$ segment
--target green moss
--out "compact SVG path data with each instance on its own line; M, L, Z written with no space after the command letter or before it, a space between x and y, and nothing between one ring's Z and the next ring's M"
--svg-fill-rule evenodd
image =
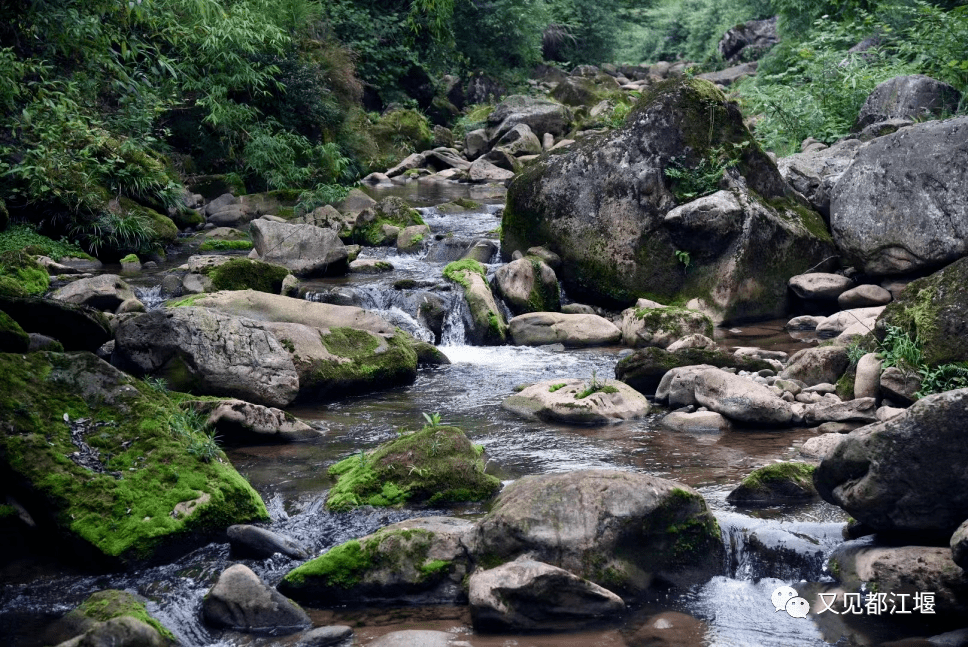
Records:
M457 501L482 500L491 497L501 485L497 479L484 473L484 464L479 454L461 430L454 427L427 427L380 446L371 453L351 456L330 468L330 473L338 480L327 496L326 508L336 511L346 510L362 505L386 506L412 502L444 503Z
M258 495L224 458L206 462L190 454L181 440L169 432L169 419L180 410L169 396L115 370L89 353L61 353L39 352L25 356L0 354L0 467L27 491L21 500L34 502L27 510L35 517L53 524L82 545L92 548L112 562L149 557L171 540L190 542L233 523L268 519L266 509ZM99 451L105 472L94 472L73 462L69 457L77 450L64 414L71 420L88 418L101 429L84 437L88 444ZM206 498L188 515L173 514L177 504Z
M836 383L836 394L844 401L853 399L854 395L854 387L856 375L855 368L850 368L840 377Z
M781 462L758 468L748 475L740 484L754 490L764 490L768 484L782 481L795 483L804 487L812 487L812 478L816 467L809 464L797 462Z
M185 229L194 228L204 223L205 219L198 211L184 207L180 207L175 210L172 220L179 229Z
M486 270L481 263L473 259L464 259L449 263L443 270L443 276L447 279L459 284L466 289L470 287L470 282L461 274L465 271L470 271L479 274L481 277L486 279Z
M401 229L411 226L422 225L426 224L423 220L418 211L410 207L406 202L399 198L390 197L385 199L373 208L369 214L365 210L358 219L351 236L353 241L373 245L382 245L389 244L396 241L384 235L383 226L388 225Z
M433 135L427 118L417 110L411 109L395 109L381 116L371 128L370 132L384 151L390 150L402 152L419 152L430 148L433 144Z
M82 604L68 614L68 617L73 616L85 617L97 622L104 622L118 617L127 616L132 617L154 628L166 640L175 642L175 636L157 620L149 614L144 604L133 595L124 591L110 589L97 592L88 597Z
M321 334L321 341L329 352L343 359L326 360L318 362L312 367L311 376L303 387L312 389L317 397L323 397L332 393L342 395L348 392L391 386L410 382L415 377L417 357L407 334L399 330L391 337L387 338L362 330L350 328L331 328L327 334Z
M420 565L420 571L427 576L431 576L445 572L449 570L452 564L452 562L445 560L432 560Z
M44 255L58 261L65 257L73 257L91 260L95 260L75 244L63 241L56 241L37 232L33 225L23 224L10 225L5 231L0 232L0 252L25 250L32 255Z
M551 385L549 388L549 392L553 393L562 388L566 386L566 384L564 383L558 383Z
M540 280L542 268L546 266L542 259L528 255L527 259L530 263L535 281L528 298L528 308L530 312L555 312L560 310L560 290L557 281L553 283L546 283Z
M714 330L712 321L704 314L684 308L676 307L668 307L664 308L636 308L633 315L643 323L646 329L656 331L665 330L680 336L684 335L683 326L683 321L689 321L704 320L702 334L709 338L713 338Z
M302 585L309 579L320 579L328 585L344 588L350 588L359 584L362 575L371 567L373 558L373 550L364 551L361 543L357 540L352 540L341 545L334 547L322 555L290 571L284 578L285 583L292 585Z
M210 239L203 242L199 247L199 251L230 251L235 250L244 251L253 249L253 243L248 240L226 240Z
M206 272L212 280L212 285L215 290L241 290L250 289L275 294L281 293L283 280L289 275L289 270L283 267L245 258L238 258L223 264L212 267Z
M130 263L140 263L139 257L135 254L129 254L120 259L121 264Z
M166 303L167 307L187 307L194 306L199 301L206 298L207 294L196 294Z
M0 295L18 297L43 295L49 288L50 281L48 271L34 260L32 256L23 251L7 251L0 254Z
M177 239L178 229L174 222L169 218L128 198L122 197L117 200L122 211L139 216L146 222L147 228L152 236L152 244L162 247L173 242Z
M0 310L0 352L9 353L16 353L27 352L30 341L29 335L23 330L19 324L4 312Z

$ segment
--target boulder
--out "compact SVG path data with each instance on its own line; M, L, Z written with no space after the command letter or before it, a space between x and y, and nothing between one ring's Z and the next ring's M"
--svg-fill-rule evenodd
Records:
M837 299L839 307L844 310L881 306L888 304L892 299L891 292L878 285L865 284L850 289L840 294Z
M815 483L821 496L879 532L917 532L926 535L943 535L945 539L968 517L968 492L961 484L960 478L968 468L968 449L964 444L963 422L968 412L968 389L960 389L926 397L913 404L904 414L853 431L820 465L815 475Z
M806 457L822 460L834 450L846 437L846 435L838 432L828 432L810 438L804 441L800 449L801 454Z
M474 571L469 580L469 605L472 619L476 630L531 631L551 631L574 630L622 613L625 609L624 600L610 591L560 568L541 562L522 557L491 569Z
M244 524L237 524L228 527L226 532L233 554L245 557L253 557L259 559L266 559L277 553L296 559L306 560L310 556L307 550L292 539L261 527Z
M711 411L700 411L689 413L676 411L668 414L660 420L661 425L674 431L688 433L723 433L732 429L732 424L721 414Z
M716 47L723 60L731 63L743 60L754 60L758 58L773 46L779 42L777 31L777 16L762 20L752 20L735 26L726 31Z
M461 312L466 328L469 342L480 345L500 345L506 343L508 332L508 326L485 279L485 268L478 262L471 259L465 259L447 265L444 270L444 277L460 285L463 290L463 296L467 307Z
M222 441L231 445L262 443L291 442L309 440L319 437L320 432L282 410L233 399L211 401L196 401L189 403L195 410L207 417L208 425L218 433Z
M632 347L653 347L665 348L686 336L697 334L709 337L713 336L713 324L709 317L702 313L684 308L661 306L663 307L640 307L628 308L622 312L622 341L624 345Z
M896 403L906 406L914 403L917 399L917 393L921 387L921 380L918 374L895 367L888 367L882 371L879 379L880 395Z
M837 300L840 295L854 286L854 281L849 278L837 274L821 273L809 273L791 277L788 283L791 290L799 297L804 299L825 300Z
M618 342L622 332L612 323L601 316L590 314L569 314L549 312L536 312L515 316L509 323L510 334L515 344L532 346L559 343L569 347L584 347L613 344Z
M869 353L861 357L857 364L853 395L854 399L865 398L874 398L875 400L879 397L880 387L879 381L881 372L882 362L878 357L876 353Z
M839 346L827 346L800 350L791 357L787 365L779 374L781 378L798 380L809 386L825 383L835 384L848 368L849 362L847 349Z
M964 570L968 572L968 520L964 521L952 535L949 543L951 549L953 561Z
M286 406L295 398L299 388L298 376L289 355L272 334L259 322L204 308L186 307L157 311L137 316L122 323L117 330L112 364L139 377L147 375L163 377L174 390L211 395L236 397L259 404L278 407Z
M832 190L841 176L856 156L862 145L858 139L844 139L827 148L792 155L777 160L777 166L782 176L793 188L807 199L811 206L829 222L830 214L830 198Z
M357 259L349 263L348 269L350 273L361 274L380 274L393 271L394 267L390 262L376 259Z
M727 496L727 501L733 505L744 506L769 506L810 501L818 496L811 478L816 467L804 463L792 462L780 462L756 469L745 478L738 487L732 490Z
M899 327L920 341L924 361L928 366L968 361L968 297L964 288L968 283L968 258L963 258L931 275L909 283L905 289L897 294L895 301L887 305L874 326L875 336L881 340L885 339L889 326Z
M62 643L57 647L167 647L170 643L154 627L138 618L124 615L97 624L82 635L72 640Z
M558 83L550 94L552 98L567 106L578 107L591 107L599 101L602 93L600 88L590 79L577 76L568 76Z
M745 128L738 108L710 83L692 78L675 80L654 86L637 106L624 127L587 140L560 154L542 156L510 186L502 223L501 256L536 245L546 245L563 259L559 277L570 295L581 302L609 306L627 306L642 296L670 302L684 294L695 295L716 321L782 316L788 306L786 279L835 255L823 222L786 184ZM687 174L702 164L721 146L737 151L737 164L726 172L718 188L728 189L735 201L722 194L708 211L671 213L676 206L691 201L664 171L680 166Z
M697 401L695 397L696 385L699 375L715 366L701 364L673 368L667 371L662 377L656 389L655 398L656 403L664 403L672 407L696 405Z
M345 274L347 269L347 250L335 231L306 224L284 224L261 219L252 222L251 229L254 248L261 260L286 267L295 275L305 277Z
M430 237L430 228L426 225L412 225L402 229L399 233L396 242L397 250L402 253L413 253L422 250Z
M708 81L719 86L727 87L744 78L755 74L758 64L754 61L731 66L718 71L703 73L695 76L696 78Z
M915 597L923 593L933 593L934 604L931 617L941 621L962 621L968 610L968 574L953 562L949 547L878 545L867 538L845 542L836 548L828 559L827 570L841 583L841 587L851 592L866 591L881 591L889 593L888 603L900 604L898 594L906 594L905 609L921 617L928 611L915 609Z
M25 332L42 334L55 339L68 351L83 350L94 352L105 343L113 338L113 331L107 318L99 311L88 307L37 297L22 297L0 296L0 309Z
M31 345L31 337L24 331L20 325L0 309L0 352L5 353L22 353L27 352Z
M826 318L821 316L802 315L790 319L785 326L785 330L796 331L810 331L815 330L817 325L823 321Z
M561 265L561 258L555 253L543 246L536 246L530 248L526 251L525 256L531 256L539 258L551 268L556 271Z
M521 95L512 95L501 101L489 115L487 119L487 131L491 142L495 142L520 123L527 125L534 134L539 137L548 132L558 136L566 133L572 121L571 111L559 103L546 99Z
M468 132L465 136L464 149L464 154L467 159L473 161L489 150L489 143L486 130L482 128Z
M838 312L826 318L815 327L818 336L825 337L837 336L851 328L865 331L860 334L866 334L874 331L874 324L884 309L884 306L872 306L874 307L858 308Z
M622 382L605 380L599 381L593 377L591 381L568 378L540 382L530 386L504 400L502 407L519 415L530 418L572 424L599 425L640 418L649 413L650 406L647 398Z
M917 124L874 140L865 146L835 185L831 198L831 231L839 249L865 273L875 275L891 275L917 272L938 268L968 254L968 195L960 189L965 175L968 156L968 115L947 120Z
M509 130L496 142L495 146L499 147L509 154L515 156L540 154L542 150L541 142L538 138L526 124L520 123Z
M235 258L203 271L210 280L212 290L243 290L248 289L277 294L281 293L283 281L291 274L288 269L284 267L246 258Z
M482 264L490 262L497 248L494 242L488 239L478 239L471 242L461 256L459 260L463 260L470 259Z
M721 571L724 548L717 523L700 495L690 488L675 482L641 473L605 470L584 470L573 472L524 477L507 486L484 518L478 522L473 556L479 561L485 557L489 563L502 563L523 555L563 568L580 577L590 580L624 596L644 593L654 582L686 587L703 582Z
M823 401L805 405L803 413L804 422L809 425L831 422L856 422L865 424L877 421L877 410L876 399L872 397L865 397L842 402L831 402Z
M484 159L480 158L472 163L468 170L468 177L470 181L478 183L495 182L504 182L514 177L513 171L503 169Z
M684 337L674 342L665 348L667 351L672 352L689 349L712 350L716 350L717 346L716 342L705 335L696 333Z
M202 616L206 623L217 628L226 628L236 631L274 635L288 635L308 628L313 625L305 611L274 589L265 584L253 571L243 564L235 564L223 571L202 602Z
M861 108L853 128L855 132L875 123L893 119L903 119L920 120L933 119L957 113L962 94L951 85L920 74L893 77L879 84L868 96Z
M25 506L26 512L49 534L63 554L82 558L91 569L133 566L145 559L192 549L206 542L230 524L265 520L269 517L260 498L215 446L207 459L192 450L189 443L202 440L202 430L191 430L188 438L174 432L182 413L169 395L127 375L89 353L36 352L25 355L0 354L0 422L0 471L11 489L7 491Z
M52 299L78 305L86 306L103 311L115 312L124 301L136 298L133 289L120 276L111 274L105 274L87 278L79 279L54 292L51 296Z
M121 590L106 589L93 592L78 606L48 626L43 636L46 645L74 637L63 644L75 646L81 644L87 646L119 647L130 644L134 647L168 646L175 636L147 612L144 598ZM138 624L120 623L107 623L121 618L138 621Z
M793 413L789 404L777 396L768 388L748 378L736 375L713 367L700 373L695 378L695 399L698 404L723 415L733 421L755 425L766 425L781 426L789 424L793 418Z
M467 520L448 517L429 517L412 519L389 525L373 534L341 544L287 573L279 585L279 590L297 600L321 606L342 606L349 603L382 604L394 603L415 604L455 604L467 599L461 583L472 568L468 553L475 525Z
M335 231L341 239L350 237L357 217L354 212L341 213L332 206L327 204L317 208L311 212L289 219L290 224L306 224Z
M349 191L346 196L336 207L338 211L344 214L353 213L358 213L376 206L378 202L360 189L354 188ZM388 171L387 175L391 175Z
M497 293L515 314L555 311L560 309L560 296L558 282L554 270L537 257L526 257L512 262L499 268L495 273L494 286Z
M628 384L641 393L648 394L655 393L660 383L667 372L675 368L700 364L718 367L732 367L753 372L771 368L770 364L761 360L736 356L717 349L707 349L691 348L672 351L651 347L638 350L618 361L615 368L616 378Z

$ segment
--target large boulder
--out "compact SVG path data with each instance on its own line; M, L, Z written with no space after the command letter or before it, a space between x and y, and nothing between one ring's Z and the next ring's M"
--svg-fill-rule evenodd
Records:
M56 291L51 295L53 299L73 304L87 306L98 310L113 312L126 300L136 298L133 289L119 276L111 274L104 274L92 277L79 279Z
M572 121L571 111L565 106L547 99L518 95L512 95L503 100L490 114L487 119L487 130L490 142L495 142L519 124L526 124L538 138L549 132L556 136L565 135Z
M648 394L655 393L664 376L674 368L704 364L721 368L730 367L753 372L774 368L768 362L755 358L734 355L718 349L685 348L672 351L654 347L635 350L632 354L619 360L615 368L616 377L641 393Z
M127 375L89 353L36 352L25 356L0 353L0 474L8 494L16 498L52 540L51 550L79 554L88 566L116 566L199 546L230 524L268 519L267 511L258 494L239 475L215 445L207 456L191 448L208 438L201 429L189 429L176 423L184 418L175 402L165 393Z
M477 570L471 576L469 582L469 605L475 628L486 630L537 631L574 630L619 614L625 610L624 600L610 591L560 568L527 558L519 558L488 570Z
M259 322L204 308L186 307L166 310L159 310L126 320L118 327L112 364L139 377L147 375L163 377L174 390L210 395L229 396L268 406L282 407L292 402L299 390L299 379L290 356L276 338Z
M354 242L374 246L395 244L400 231L412 226L425 224L418 211L412 208L401 198L391 196L386 198L374 206L360 212L354 225L352 235Z
M330 275L343 275L347 272L348 257L346 248L335 231L306 224L290 224L260 219L252 222L250 227L254 248L260 260L280 265L287 268L298 276L308 277Z
M494 284L496 291L505 301L514 314L534 312L556 311L560 309L560 293L557 278L553 269L538 257L527 257L510 262L495 271Z
M941 536L946 540L968 516L968 491L963 486L962 478L968 469L968 448L964 441L963 423L968 412L968 389L959 389L923 398L897 417L855 430L825 458L816 471L814 479L819 493L826 500L845 509L851 516L879 532L911 532Z
M854 286L854 281L849 278L840 275L827 273L809 273L791 277L788 283L791 290L799 297L804 299L836 301L840 295Z
M232 445L259 443L292 442L309 440L319 437L320 432L282 410L233 399L215 400L194 401L189 404L193 409L206 416L208 425L217 432L223 441Z
M952 560L964 570L968 571L968 520L965 520L953 534L949 542L952 553Z
M777 31L777 16L762 20L752 20L728 29L716 47L723 60L732 63L744 60L748 61L757 59L773 46L779 42Z
M800 350L791 357L787 365L779 375L782 379L794 379L803 382L809 386L825 383L835 384L847 369L850 363L847 349L839 346L826 346Z
M618 343L622 332L609 320L594 314L571 314L548 312L534 312L513 317L509 323L511 337L516 345L533 346L560 343L568 347L585 347Z
M781 426L789 424L793 419L793 412L789 404L783 400L767 387L752 380L717 368L712 368L697 374L695 382L695 399L698 404L719 413L733 421L755 425L766 425Z
M500 345L506 342L509 328L486 280L486 271L478 261L471 259L465 259L448 264L443 273L445 278L458 284L462 289L466 307L462 313L470 343L485 345Z
M559 277L572 297L584 303L629 306L641 297L670 301L683 296L695 297L719 320L782 316L787 306L786 280L834 255L823 221L783 181L769 157L759 148L743 124L739 109L709 82L693 79L679 79L656 85L642 99L622 129L587 139L565 153L543 156L511 184L502 223L502 256L543 244L563 258ZM728 188L731 194L700 202L702 208L673 210L690 199L684 186L665 172L673 169L686 178L725 152L737 163L725 173L719 188Z
M684 308L672 307L634 307L622 311L622 340L624 345L632 347L653 347L666 348L675 342L690 335L699 334L709 337L713 337L713 322L703 313Z
M58 340L67 351L80 350L94 351L114 337L111 326L104 314L92 308L38 297L22 297L0 296L0 311L4 312L27 333L39 333Z
M768 506L809 501L817 497L817 493L812 481L812 475L815 470L815 466L797 462L781 462L758 468L748 475L741 484L727 495L727 501L735 505L748 506Z
M868 96L860 110L853 131L859 131L870 125L892 119L909 119L916 120L935 119L946 114L954 114L958 110L961 94L957 89L948 84L920 74L893 77L879 84Z
M837 182L856 156L862 145L858 139L845 139L829 147L795 154L779 159L777 165L782 177L797 191L805 197L813 208L829 221L830 215L830 195Z
M650 406L646 397L622 382L593 379L589 381L570 378L540 382L530 386L506 399L502 404L503 408L526 417L573 424L599 425L640 418L649 413Z
M831 230L838 247L866 273L876 275L894 275L935 269L968 254L968 193L962 190L968 173L968 116L917 124L873 141L863 148L835 185L831 198Z
M202 615L206 623L215 627L250 633L263 633L271 635L288 635L308 628L313 625L305 611L274 589L265 584L253 571L243 564L234 564L221 573L216 582L202 601Z
M706 581L712 575L720 573L724 548L717 523L700 495L690 488L672 481L640 473L604 470L586 470L567 473L524 477L507 486L485 517L478 523L474 556L478 561L495 565L528 553L534 559L560 567L622 595L643 593L655 582L686 586Z
M511 156L533 155L540 154L542 150L541 142L538 138L526 124L522 123L515 126L507 132L496 142L495 146L499 147Z
M167 647L174 639L174 634L148 613L143 598L122 590L106 589L92 593L78 606L47 627L44 636L45 644L51 644L72 637L79 642L83 635L83 647L99 647L104 644L113 647ZM128 622L108 623L124 617ZM139 624L129 622L135 619Z
M898 327L920 341L925 363L931 366L948 363L968 361L968 297L964 288L968 283L968 258L964 258L927 277L914 281L898 294L896 300L885 307L874 327L875 335L883 341L890 326Z
M297 600L325 606L366 603L371 604L388 603L454 604L467 599L461 583L471 569L469 551L475 526L471 521L448 517L428 517L412 519L390 525L370 535L338 545L316 558L290 571L279 584L280 591Z

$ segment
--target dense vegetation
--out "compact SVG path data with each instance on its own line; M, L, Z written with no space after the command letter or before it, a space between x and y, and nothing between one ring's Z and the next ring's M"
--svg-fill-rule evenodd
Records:
M432 144L431 123L454 126L458 134L487 114L463 96L468 80L481 75L503 91L520 90L537 63L569 68L577 64L689 59L697 72L724 66L715 48L724 31L737 22L779 14L782 42L761 61L759 74L737 88L747 113L758 115L757 136L777 152L787 152L808 135L828 142L846 134L864 97L879 82L899 73L922 72L968 91L968 9L963 1L863 0L835 3L818 0L683 0L219 0L9 0L0 9L0 215L39 226L42 234L72 240L101 257L156 250L175 237L166 212L179 222L183 181L192 175L225 174L251 191L286 188L304 192L302 203L317 204L341 196L340 186ZM869 47L856 53L848 50L866 38Z

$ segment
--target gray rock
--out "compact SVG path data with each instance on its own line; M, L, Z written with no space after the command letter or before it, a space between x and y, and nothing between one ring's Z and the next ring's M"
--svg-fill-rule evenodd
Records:
M459 280L467 307L463 311L463 318L469 341L475 344L492 345L500 345L506 343L508 332L508 325L505 321L503 313L498 307L491 290L484 278L475 271L467 269L458 272Z
M665 611L649 618L628 640L629 647L696 647L704 644L708 633L708 627L706 623L689 615L673 611Z
M733 421L756 425L784 425L791 422L793 414L789 404L778 397L766 387L751 380L719 369L710 369L697 374L695 382L695 399L697 403L721 414Z
M308 551L292 539L266 529L255 526L243 524L237 524L228 527L226 531L233 554L245 557L253 557L261 559L269 558L277 552L295 559L305 560L310 557Z
M876 410L876 399L872 397L865 397L843 402L832 403L822 402L806 405L804 412L804 422L809 425L830 422L852 422L869 423L877 421Z
M777 16L762 20L752 20L728 29L718 44L717 50L724 61L733 62L743 59L748 60L759 57L779 41L777 30Z
M504 182L514 177L514 172L503 169L484 159L480 158L472 163L468 170L468 178L473 182L481 183L490 182Z
M241 564L235 564L224 571L202 602L202 614L205 621L212 626L250 633L261 633L273 635L286 635L309 628L313 624L303 610L276 590L271 588L247 567Z
M822 300L836 300L840 295L854 286L854 281L849 278L837 274L821 273L810 273L791 277L788 283L792 291L800 298Z
M679 350L690 349L706 349L713 350L717 348L716 342L705 335L701 334L690 334L674 342L665 348L673 353Z
M252 222L251 229L254 248L261 260L287 267L294 275L307 277L345 274L347 269L347 250L335 231L308 225L298 225L284 224L261 220Z
M699 74L696 78L706 80L720 86L727 87L744 78L755 74L757 67L757 62L753 61L732 66L726 68L718 71Z
M210 214L207 219L207 223L219 227L238 227L254 220L258 214L251 210L247 209L245 205L241 204L233 204L224 206L217 211Z
M298 393L299 379L289 355L272 334L259 322L199 307L184 307L168 310L160 310L138 316L121 324L116 332L116 345L112 358L113 365L137 376L152 375L164 377L172 389L214 395L236 397L259 404L282 407L290 403Z
M380 274L394 271L393 265L387 261L375 259L359 259L359 258L349 263L348 269L350 273L357 274Z
M424 164L427 156L423 153L412 153L396 165L390 168L386 171L386 175L391 178L397 177L405 173L410 170L421 168ZM373 205L368 205L358 210L362 211L375 205L375 201ZM343 211L350 211L344 208Z
M877 285L865 284L853 288L842 293L837 299L839 307L845 310L885 305L892 300L892 296L889 291Z
M461 260L468 259L472 259L484 264L489 263L497 250L495 243L488 239L479 239L472 242L463 253L460 258Z
M693 365L670 369L664 374L659 383L655 395L656 402L666 403L671 407L697 405L695 394L698 376L707 370L717 368L711 365Z
M713 323L709 317L700 312L684 308L662 306L657 308L643 307L628 308L622 312L622 343L630 347L653 347L665 348L685 337L692 335L702 335L708 337L713 336Z
M882 362L878 357L876 353L868 353L859 359L856 369L856 374L854 384L854 398L873 398L876 400L880 394L880 377Z
M366 209L373 208L378 202L361 190L355 188L350 190L346 197L336 206L337 210L344 214L349 213L358 213Z
M909 119L887 119L889 120L879 121L865 126L857 135L859 140L863 142L867 142L877 138L897 132L900 129L914 124L915 122Z
M659 423L665 427L674 431L689 433L723 433L732 430L732 424L721 414L711 411L699 411L691 413L677 412L668 413Z
M120 276L112 274L105 274L87 278L79 279L57 290L51 295L52 299L77 305L81 305L104 311L115 312L125 301L136 298L133 289Z
M895 417L905 412L905 408L900 408L888 406L880 406L876 412L876 417L878 421L885 421Z
M474 625L477 630L544 631L574 630L619 614L625 610L625 602L611 591L562 569L545 563L522 557L492 569L474 571L469 580L469 604Z
M622 595L643 593L655 580L684 586L706 581L710 575L720 573L724 546L717 527L702 497L688 486L642 473L604 470L585 470L575 472L524 477L507 486L500 495L490 511L477 525L475 556L507 560L526 554L602 585Z
M0 310L12 319L28 334L41 334L59 341L67 351L86 350L94 352L113 337L112 325L104 314L92 308L38 297L12 297L0 295Z
M351 627L343 625L329 625L331 626L318 627L304 632L298 636L292 647L328 647L342 643L352 637L353 631Z
M182 278L181 289L181 293L190 295L197 294L201 294L212 291L213 287L213 283L210 277L201 274L189 273Z
M560 298L557 278L553 270L542 261L536 258L522 258L503 266L496 271L494 278L494 286L498 294L515 314L535 312L557 311L560 307Z
M82 635L62 643L57 647L166 647L169 643L155 628L136 618L126 615L113 618L97 624Z
M304 215L292 218L289 222L291 224L307 224L326 229L330 229L334 231L342 237L347 237L351 235L353 226L356 220L355 214L348 212L344 214L340 212L330 205L323 205Z
M548 99L518 95L512 95L503 100L489 115L487 121L490 142L497 141L506 133L519 124L526 124L536 136L540 137L549 132L557 136L564 135L572 121L571 111L567 107Z
M849 364L848 352L845 348L834 346L803 349L794 354L785 368L780 372L779 377L786 379L796 379L809 386L824 383L835 384L846 370Z
M509 323L510 334L516 345L536 346L557 343L561 343L568 347L584 347L613 344L619 341L622 333L613 323L602 317L591 314L569 314L549 312L538 312L515 316Z
M463 158L457 150L450 148L436 148L423 154L425 157L424 164L435 171L440 171L450 169L466 170L470 167L470 162Z
M591 306L583 304L572 303L561 306L561 312L564 314L586 314L597 315L596 309Z
M474 161L489 150L489 141L485 129L477 129L467 133L465 137L464 154L469 161Z
M199 401L191 403L194 409L206 415L208 423L221 437L224 442L231 444L290 442L309 440L319 437L320 433L305 423L279 409L254 404L240 400L229 399L217 401Z
M786 330L801 331L806 331L815 330L818 324L822 322L825 318L825 317L806 315L802 315L789 320L785 326Z
M649 394L655 393L667 372L675 367L687 367L701 364L722 367L734 367L744 370L755 371L762 370L767 364L763 361L738 357L717 349L685 348L673 351L651 347L630 352L626 357L622 357L615 367L616 377L642 393Z
M806 439L800 449L801 454L809 458L814 458L822 460L827 456L832 453L837 446L846 438L845 434L834 432L829 432Z
M397 237L396 245L399 252L404 253L412 253L417 252L425 247L430 237L430 228L426 225L413 225L401 229Z
M561 266L561 257L546 247L544 246L536 246L528 249L526 253L527 256L534 256L540 259L555 271Z
M881 374L879 380L880 393L882 397L889 399L894 402L907 406L912 404L917 400L916 393L921 389L921 380L918 374L895 367L887 367Z
M823 499L843 508L852 516L879 532L916 532L949 536L968 516L968 490L961 486L960 478L968 468L968 453L964 444L963 422L968 412L968 389L960 389L923 398L910 407L904 414L851 432L840 446L822 462L815 474L815 483Z
M526 124L521 123L516 125L508 131L497 141L496 146L499 146L509 154L515 156L540 154L542 151L541 143L538 138Z
M857 308L849 310L844 310L826 318L816 326L816 331L820 337L829 337L841 334L853 327L863 331L861 334L866 334L874 331L874 324L886 306L873 306L864 308Z
M959 188L965 173L968 156L968 117L957 117L946 121L917 124L873 141L866 145L837 183L831 197L831 229L837 246L867 274L890 275L922 271L942 266L968 254L968 195Z
M601 381L606 390L599 391L582 398L577 397L591 386L588 381L572 378L562 378L541 382L530 386L503 401L502 408L528 418L572 424L600 425L641 418L649 413L650 406L647 398L622 382L605 380Z
M936 118L946 114L953 114L957 111L962 94L952 86L921 74L894 77L881 83L872 91L861 108L853 130L858 131L872 124L892 119L909 119L920 120Z
M238 204L240 199L230 193L224 193L207 204L204 208L205 215L209 216L226 207Z
M809 501L817 498L817 493L812 481L813 466L800 462L779 462L758 468L752 472L735 488L727 496L727 502L739 506L769 506Z
M845 139L826 149L796 154L778 160L777 165L782 177L798 192L806 198L812 207L820 213L829 221L830 213L830 195L837 181L855 158L862 145L861 141L854 139Z
M951 549L953 561L963 569L968 571L968 519L960 525L952 535L949 543Z

